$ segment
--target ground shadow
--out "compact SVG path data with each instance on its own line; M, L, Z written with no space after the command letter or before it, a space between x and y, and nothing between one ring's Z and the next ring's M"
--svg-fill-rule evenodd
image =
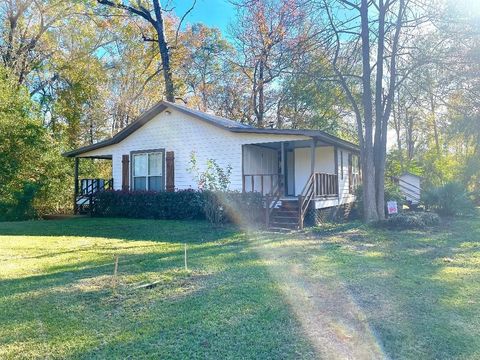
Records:
M0 236L64 236L87 237L99 237L130 240L174 242L181 242L185 240L192 242L214 241L222 238L231 236L239 230L233 226L215 226L205 221L195 220L186 220L180 221L162 220L129 219L123 218L77 218L65 220L46 220L15 222L0 222Z

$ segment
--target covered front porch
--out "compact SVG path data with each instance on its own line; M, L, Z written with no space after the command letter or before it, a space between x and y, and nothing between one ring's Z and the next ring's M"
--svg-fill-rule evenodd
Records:
M283 142L250 144L243 146L243 176L242 183L244 192L258 192L265 196L274 196L279 194L282 199L296 198L303 193L308 183L312 183L315 198L325 199L339 197L339 183L337 161L337 150L336 146L320 142L313 139L310 141L306 140Z
M354 150L346 148L314 138L310 140L303 140L248 144L244 145L242 151L242 186L243 192L258 192L265 197L267 226L282 228L303 228L304 220L308 209L319 209L335 207L353 202L355 189L360 179L358 163L358 153Z

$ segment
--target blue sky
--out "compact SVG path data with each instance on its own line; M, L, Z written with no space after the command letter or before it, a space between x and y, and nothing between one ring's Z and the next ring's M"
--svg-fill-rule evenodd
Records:
M197 0L195 7L185 20L186 23L193 23L200 22L212 27L218 27L226 37L228 26L234 18L235 12L233 5L226 0ZM178 17L181 17L191 6L193 0L172 0L171 2L175 8L175 12Z

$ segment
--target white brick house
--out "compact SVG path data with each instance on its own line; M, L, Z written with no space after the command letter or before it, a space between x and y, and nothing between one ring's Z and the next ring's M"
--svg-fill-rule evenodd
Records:
M277 199L277 203L293 200L298 200L300 196L306 197L307 205L322 208L336 206L354 201L353 190L359 180L358 163L358 147L354 144L316 130L260 129L164 101L157 104L112 138L63 154L76 159L76 196L108 183L77 179L79 158L94 158L111 159L113 179L109 183L116 190L132 190L169 191L198 188L194 175L189 172L191 155L194 151L200 170L206 166L207 159L213 159L222 167L231 166L230 190L259 192Z

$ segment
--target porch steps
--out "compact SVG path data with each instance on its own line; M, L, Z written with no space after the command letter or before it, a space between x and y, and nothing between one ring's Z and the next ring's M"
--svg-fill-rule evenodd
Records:
M294 230L298 229L299 217L298 200L282 200L281 205L277 208L273 209L271 217L270 229L274 230L283 231Z

